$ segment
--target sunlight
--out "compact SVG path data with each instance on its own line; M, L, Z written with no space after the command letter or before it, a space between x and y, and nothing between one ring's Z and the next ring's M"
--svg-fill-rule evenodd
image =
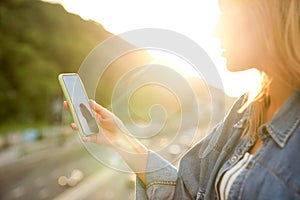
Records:
M199 75L197 71L193 68L193 66L183 59L178 56L173 54L169 52L158 50L148 50L148 52L151 56L155 58L155 63L163 65L167 67L171 67L176 71L179 73L194 77L199 77Z
M260 75L258 71L254 69L249 70L245 71L232 73L227 70L225 66L225 58L216 58L212 60L219 65L218 70L221 76L226 94L232 97L237 97L256 86L260 79ZM151 56L152 56L156 59L156 63L171 67L179 73L189 76L194 77L203 78L194 68L190 63L180 57L169 52L154 50L148 50ZM217 55L218 51L215 51L216 55Z
M195 0L188 1L170 0L163 0L165 1L155 0L151 1L137 0L124 1L118 0L104 0L100 1L92 0L44 0L44 1L61 3L67 11L78 14L84 19L91 19L96 21L103 25L106 30L114 34L118 34L141 28L157 28L168 29L177 32L186 36L198 43L208 54L211 58L216 66L222 78L225 91L229 96L239 96L251 88L258 82L258 73L253 70L245 71L247 72L232 73L226 70L225 59L221 57L221 50L219 46L219 41L213 37L213 31L219 16L218 0L203 1ZM156 56L160 57L168 55L155 52ZM192 70L188 69L189 74L193 73Z

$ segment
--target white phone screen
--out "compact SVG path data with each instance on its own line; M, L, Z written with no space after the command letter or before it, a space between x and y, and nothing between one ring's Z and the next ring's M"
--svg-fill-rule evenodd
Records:
M68 95L73 106L75 114L77 117L79 125L84 135L89 135L100 132L99 131L99 129L94 117L92 110L88 102L88 99L83 85L78 75L64 75L63 74L62 79L66 88Z

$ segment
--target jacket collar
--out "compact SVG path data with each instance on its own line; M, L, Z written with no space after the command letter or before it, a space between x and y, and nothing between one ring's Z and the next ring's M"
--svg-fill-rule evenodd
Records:
M298 90L292 94L284 104L280 110L278 112L270 121L263 125L259 128L259 133L262 138L267 134L269 134L276 143L282 148L285 146L288 140L294 132L297 127L299 126L300 122L300 91Z

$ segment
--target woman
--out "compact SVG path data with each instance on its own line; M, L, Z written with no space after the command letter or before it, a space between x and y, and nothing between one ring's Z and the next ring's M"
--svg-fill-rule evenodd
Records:
M147 149L137 141L124 135L127 131L119 120L110 112L96 103L91 101L103 133L82 139L86 141L101 144L108 142L113 145L123 158L137 175L136 194L138 199L281 199L300 199L300 156L296 154L300 151L300 94L299 89L300 77L300 0L220 0L221 17L216 32L221 41L224 51L223 55L227 60L227 68L231 71L240 71L255 68L259 70L262 78L260 86L254 91L249 92L238 100L224 120L215 127L210 134L193 147L181 160L178 171L170 164L162 158ZM77 129L73 123L73 129Z

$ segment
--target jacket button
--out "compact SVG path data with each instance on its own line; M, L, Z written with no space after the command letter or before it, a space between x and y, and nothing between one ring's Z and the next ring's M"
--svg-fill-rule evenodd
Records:
M237 149L237 153L240 155L242 155L243 154L242 149Z
M238 156L233 156L231 159L232 162L236 161L237 157Z
M246 167L248 169L250 169L252 167L252 163L250 161Z

